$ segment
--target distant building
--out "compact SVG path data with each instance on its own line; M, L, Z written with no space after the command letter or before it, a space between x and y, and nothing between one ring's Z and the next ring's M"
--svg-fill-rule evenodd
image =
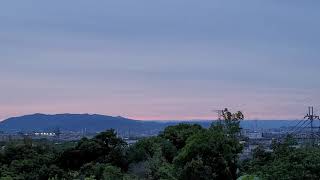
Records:
M261 139L262 137L262 132L249 132L251 133L247 133L247 137L250 139Z
M34 135L37 136L50 136L51 137L56 136L56 133L48 132L35 132Z
M254 131L247 129L246 129L242 130L243 137L244 136L250 139L261 139L263 137L263 133L262 132Z

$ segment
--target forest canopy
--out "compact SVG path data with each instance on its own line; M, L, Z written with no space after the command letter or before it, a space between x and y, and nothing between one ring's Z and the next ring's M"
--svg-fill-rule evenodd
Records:
M223 179L227 180L242 179L320 179L320 148L304 148L296 149L292 147L294 140L287 138L285 142L273 142L273 152L267 152L259 147L255 150L252 158L243 161L239 161L239 155L244 148L240 142L242 138L239 124L243 117L242 112L232 113L226 111L222 121L212 123L211 128L204 128L195 124L181 124L168 127L157 136L142 139L130 146L117 135L114 130L108 130L97 135L91 139L84 138L77 142L66 142L58 145L46 140L33 140L26 138L22 141L13 141L3 144L0 154L0 174L1 180L21 179L30 180L56 180L60 179L111 180L136 179L167 180L200 180Z

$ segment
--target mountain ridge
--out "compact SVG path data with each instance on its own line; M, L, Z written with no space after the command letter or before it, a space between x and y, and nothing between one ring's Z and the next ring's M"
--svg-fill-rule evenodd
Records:
M8 118L0 122L0 131L36 131L51 130L59 128L59 129L69 131L80 131L84 129L93 132L97 132L112 128L121 130L126 131L134 130L135 131L151 131L155 130L159 131L166 127L170 125L174 125L180 123L196 123L201 125L205 127L209 127L212 121L208 120L196 121L189 120L185 120L177 121L179 120L157 121L156 120L150 121L136 120L119 116L112 116L97 114L74 114L70 113L56 114L48 114L37 113L33 114L14 117ZM251 129L260 128L273 128L286 127L294 125L297 121L281 120L248 120L246 121L242 121L241 124L243 128Z
M130 127L134 128L135 127L139 127L143 126L144 122L140 122L140 121L122 117L117 115L117 117L97 114L73 114L69 113L59 114L54 114L52 115L48 114L34 113L36 114L25 115L17 117L12 117L4 120L0 122L0 130L19 130L23 131L42 130L47 130L56 128L60 128L64 130L77 131L86 128L91 131L100 131L111 128L123 128L125 129Z

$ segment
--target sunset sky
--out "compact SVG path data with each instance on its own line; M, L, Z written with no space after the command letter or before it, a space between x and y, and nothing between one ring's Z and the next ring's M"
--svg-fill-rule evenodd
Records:
M213 119L217 117L212 110L229 107L233 110L242 110L248 119L298 119L303 117L307 106L314 105L317 112L320 112L320 1L286 0L198 0L116 0L112 1L92 0L30 0L26 1L4 0L0 4L0 120L13 116L36 113L95 113L147 120L198 119Z

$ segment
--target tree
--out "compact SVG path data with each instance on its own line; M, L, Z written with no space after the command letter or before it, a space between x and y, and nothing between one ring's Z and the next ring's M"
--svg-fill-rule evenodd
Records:
M148 159L153 157L156 152L160 149L163 156L168 162L172 162L172 161L175 156L177 152L177 150L175 146L169 141L161 137L149 137L151 138L146 138L139 141L128 149L127 156L129 160L130 163L135 162L145 161Z
M48 167L53 164L56 156L55 155L56 152L48 142L44 143L45 142L34 142L30 143L29 139L26 143L26 139L22 140L24 141L19 141L11 142L6 145L1 153L1 158L0 177L4 177L16 179L24 179L28 180L39 179L48 179L47 171L49 173Z
M170 180L176 180L174 170L174 168L172 164L168 163L168 161L164 158L163 153L160 146L158 144L158 148L156 148L156 149L153 156L148 158L148 159L146 162L145 178L147 179L154 180L165 180L163 179Z
M182 173L180 179L191 180L196 180L194 179L203 180L210 180L215 178L216 176L217 175L212 172L212 168L204 164L204 163L201 158L196 158L198 159L192 159L192 161L187 163L183 168L183 172L185 173Z
M320 179L320 149L308 147L304 148L295 148L291 146L296 143L291 137L287 137L284 142L273 142L273 152L269 153L265 152L262 148L257 148L255 151L252 159L243 163L242 168L242 173L245 174L255 175L260 178L269 180L278 179L305 179L307 180Z
M180 179L184 179L190 177L198 177L197 179L237 179L238 155L242 150L242 147L239 142L240 122L243 118L243 114L240 112L233 114L226 109L224 112L224 122L222 123L213 124L209 130L203 130L195 134L188 138L186 144L175 158L174 163L178 170ZM199 176L200 172L208 175L205 176ZM195 167L194 171L192 171L191 167Z
M169 140L173 145L175 145L178 150L182 149L185 145L188 138L197 133L203 130L203 129L200 125L196 124L191 125L189 124L181 124L174 126L170 126L166 128L165 129L160 135L162 137Z
M143 178L150 179L173 179L173 167L171 163L177 152L176 147L169 141L161 137L152 137L150 138L146 138L139 141L134 145L130 147L128 153L128 157L130 164L130 171L135 174Z
M217 124L212 124L212 127L210 128L222 128L225 132L227 134L234 137L239 136L239 134L241 130L240 123L244 118L244 116L242 112L240 111L235 112L237 113L232 113L227 109L229 108L225 108L222 112L222 118L224 119Z
M78 170L84 165L91 162L109 163L119 167L123 169L127 169L127 162L125 158L125 151L127 144L120 138L118 138L114 130L111 129L101 133L96 136L92 139L87 139L85 138L80 141L77 146L64 151L59 158L59 162L61 166L65 169Z
M117 167L113 166L109 164L105 165L103 172L103 176L102 179L105 180L122 180L123 178L123 174L121 173L121 169Z
M207 130L191 137L188 141L186 145L181 151L175 159L174 162L176 166L180 171L179 177L185 177L190 176L190 172L188 168L185 167L187 163L195 164L191 161L197 162L198 168L206 172L211 172L210 176L207 177L210 179L235 179L236 175L236 171L237 163L235 160L237 156L241 151L241 146L232 138L227 136L221 131L211 130ZM199 167L200 164L203 167Z

